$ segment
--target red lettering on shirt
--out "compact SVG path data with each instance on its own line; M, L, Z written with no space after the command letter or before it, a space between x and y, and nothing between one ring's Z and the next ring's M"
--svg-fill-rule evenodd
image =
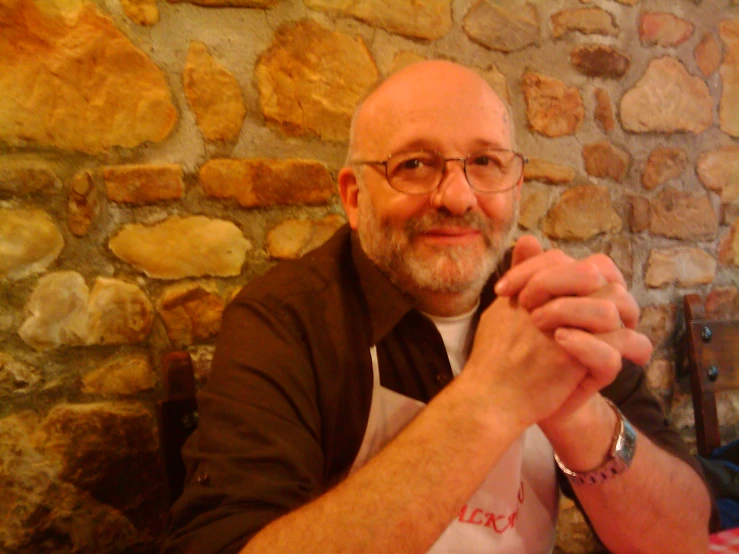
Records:
M465 504L461 508L458 515L458 522L463 523L477 525L484 525L485 527L492 528L496 533L501 534L515 527L519 512L518 508L508 515L491 512L486 512L482 509L476 507L467 517L469 505ZM518 490L517 497L519 504L523 504L525 497L523 481L521 482Z

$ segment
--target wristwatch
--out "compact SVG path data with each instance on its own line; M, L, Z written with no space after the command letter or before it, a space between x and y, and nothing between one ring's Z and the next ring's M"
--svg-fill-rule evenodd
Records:
M633 459L636 449L636 431L618 408L610 400L605 399L618 415L619 420L617 424L608 457L605 462L595 469L585 472L576 472L566 467L555 452L554 456L556 463L572 483L579 485L598 485L622 473L628 469Z

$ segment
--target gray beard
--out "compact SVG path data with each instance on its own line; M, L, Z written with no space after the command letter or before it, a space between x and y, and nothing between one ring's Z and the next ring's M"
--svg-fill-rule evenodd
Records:
M379 223L369 200L360 201L360 219L358 231L361 246L368 256L392 281L405 290L413 288L436 293L479 293L494 271L504 254L515 226L518 203L514 206L513 218L497 230L492 221L478 213L471 212L461 216L454 216L436 212L429 213L419 219L409 220L401 231ZM413 241L416 236L441 223L480 230L484 239L485 247L484 255L480 257L477 249L471 246L420 246Z

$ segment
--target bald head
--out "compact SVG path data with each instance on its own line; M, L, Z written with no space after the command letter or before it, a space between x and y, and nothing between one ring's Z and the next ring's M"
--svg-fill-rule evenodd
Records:
M461 123L487 115L504 144L491 144L501 148L513 148L513 128L508 108L483 78L471 69L452 62L441 60L431 60L410 65L393 74L377 86L356 109L352 122L347 162L353 157L380 156L384 157L397 150L389 134L396 135L412 125L407 134L424 133L424 121L429 133L433 133L434 125L438 125L441 131L446 124ZM420 136L407 136L409 142L422 140ZM399 142L403 142L404 137L397 137ZM431 149L431 143L423 146ZM429 135L425 140L434 140Z

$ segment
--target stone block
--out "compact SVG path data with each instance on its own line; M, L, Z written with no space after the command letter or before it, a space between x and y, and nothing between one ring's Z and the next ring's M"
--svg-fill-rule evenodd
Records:
M619 148L607 141L599 142L583 146L583 157L585 168L588 174L600 178L610 178L617 182L622 182L627 173L631 160L631 156L626 151Z
M531 4L522 5L518 4L512 5L509 1L501 0L480 0L470 8L463 20L462 26L465 33L474 41L489 49L506 53L522 49L532 45L539 45L541 32L538 12L535 6Z
M600 8L588 8L570 9L557 12L551 16L552 30L552 34L553 38L558 39L571 32L578 32L588 35L594 35L617 36L619 33L619 29L612 14Z
M269 231L267 237L267 250L271 257L281 259L295 259L318 247L331 237L345 222L344 218L338 215L329 215L320 220L300 220L294 219L284 220Z
M657 12L644 12L640 15L639 26L639 33L641 44L647 46L676 47L688 40L693 35L695 27L691 22L680 18L671 13Z
M658 250L652 249L649 256L645 283L648 287L657 288L672 284L685 288L711 283L715 279L717 264L715 258L701 249L689 247L678 247L669 249Z
M581 96L577 88L566 85L563 81L536 72L526 72L523 77L522 84L526 106L526 114L529 125L534 131L550 137L555 137L574 134L579 128L584 118L584 110Z
M652 132L669 133L684 131L700 134L713 124L713 100L707 85L702 79L690 75L679 60L667 56L651 60L645 73L634 86L623 95L620 109L622 124L625 130L640 133Z
M650 190L670 180L680 177L686 169L688 164L688 156L687 152L684 148L672 147L657 147L651 152L644 170L642 174L642 184L646 190Z
M205 275L224 276L234 276L239 274L247 252L252 246L235 224L227 221L198 216L185 217L173 216L153 226L137 224L126 225L109 242L109 248L120 259L130 264L151 277L159 279L178 279L188 277L200 277Z
M684 240L696 240L714 238L718 230L718 215L714 210L709 198L705 195L697 197L689 193L680 192L675 189L668 187L651 202L650 232L654 235L664 236Z
M174 164L148 165L132 165L110 166L103 168L103 175L108 197L111 201L133 204L148 204L166 200L180 199L184 193L184 185L182 179L182 169L180 165Z
M286 159L213 159L204 164L200 172L200 183L205 193L209 196L217 198L234 198L242 207L269 207L277 205L304 204L315 205L326 204L335 191L335 186L328 171L324 165L314 160Z
M612 207L608 189L601 186L584 185L571 188L565 191L559 200L543 220L541 228L547 236L554 239L571 240L586 240L599 234L620 232L622 226L621 219Z
M22 279L30 275L42 272L54 262L60 254L64 246L64 240L53 220L46 212L34 209L10 209L0 208L0 278L6 278L12 280Z
M574 180L576 173L574 168L558 164L538 158L530 158L529 163L524 166L524 179L527 181L534 180L550 184L569 184Z
M262 113L267 120L277 123L284 132L290 135L315 135L324 140L343 142L347 140L351 119L354 109L371 85L378 80L378 72L374 60L362 39L326 29L312 20L304 20L283 25L276 31L272 45L258 60L255 72Z

